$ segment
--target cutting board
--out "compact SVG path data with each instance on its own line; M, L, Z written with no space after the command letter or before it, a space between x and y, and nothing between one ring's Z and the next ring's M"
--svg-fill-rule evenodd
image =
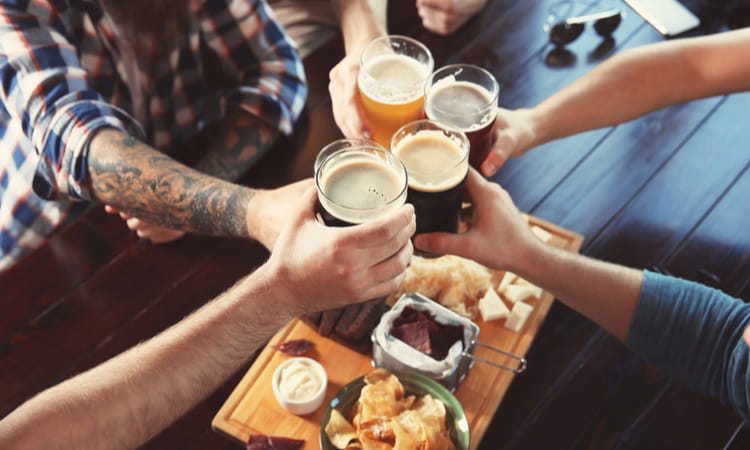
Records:
M275 334L222 406L212 421L213 429L243 445L252 434L290 437L305 440L304 450L319 449L320 422L327 404L340 389L354 379L372 370L372 359L338 342L320 335L305 322L296 318ZM302 338L310 340L314 343L313 349L306 355L320 362L326 369L328 376L328 388L324 405L312 414L300 417L287 412L277 403L271 388L271 378L276 367L289 357L271 347L289 340ZM477 361L455 392L467 415L471 433L471 448L477 448L514 376L522 376ZM505 320L484 322L479 317L476 321L480 328L479 342L524 357L555 299L545 291L540 298L529 302L535 308L520 331L514 332L503 327ZM552 234L551 245L575 252L579 251L583 236L530 215L529 223L540 227ZM514 368L518 363L479 346L476 355ZM533 369L533 361L529 361L529 366Z

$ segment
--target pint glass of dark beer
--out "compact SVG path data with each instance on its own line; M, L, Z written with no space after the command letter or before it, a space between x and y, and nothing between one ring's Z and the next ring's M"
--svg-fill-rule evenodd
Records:
M399 157L406 166L408 174L408 192L407 201L414 205L417 222L416 234L430 232L450 232L454 233L458 232L464 184L468 171L469 142L465 133L446 124L429 120L418 120L405 125L396 132L391 141L390 151Z
M318 192L319 214L325 224L329 226L349 226L375 220L384 215L399 208L405 203L408 183L407 171L403 163L393 154L374 142L365 140L348 140L344 139L330 144L321 151L316 161L315 180Z
M427 81L425 87L425 114L426 118L443 122L464 131L470 140L470 154L469 161L471 166L478 170L493 145L493 133L499 90L499 86L494 76L483 68L468 64L455 64L442 67L435 71Z

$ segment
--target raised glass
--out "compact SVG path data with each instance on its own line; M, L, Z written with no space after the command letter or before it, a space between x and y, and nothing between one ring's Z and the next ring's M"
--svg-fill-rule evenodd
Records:
M499 90L498 82L491 73L480 67L468 64L454 64L437 69L427 81L425 87L425 116L429 119L440 121L466 132L470 142L470 154L469 161L471 166L478 169L488 154L494 142L494 126Z
M424 86L434 67L434 61L428 47L416 40L405 36L389 35L373 39L362 52L358 80L358 86L365 115L373 129L373 139L383 146L387 146L394 132L401 126L420 117L424 99Z

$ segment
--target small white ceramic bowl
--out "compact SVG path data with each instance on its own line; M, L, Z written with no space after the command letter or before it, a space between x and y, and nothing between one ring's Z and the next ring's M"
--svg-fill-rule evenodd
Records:
M272 379L272 385L274 394L279 404L288 411L296 415L304 415L309 414L317 410L322 404L325 398L327 387L327 375L323 366L315 360L307 357L293 357L281 363L274 372ZM291 365L299 363L307 367L311 374L319 380L320 385L315 393L303 400L292 399L285 396L280 387L282 379L282 372Z

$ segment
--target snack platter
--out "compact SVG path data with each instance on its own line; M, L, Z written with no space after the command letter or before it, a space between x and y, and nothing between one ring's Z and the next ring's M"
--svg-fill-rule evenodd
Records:
M342 387L373 369L372 358L336 340L319 335L312 325L300 319L294 319L274 335L227 399L212 421L212 429L244 446L250 435L260 434L305 440L304 449L319 449L320 422L325 412L325 407ZM288 356L273 347L294 339L306 339L313 342L312 349L305 355L320 362L326 370L328 378L327 394L322 407L307 416L296 416L283 409L276 400L271 387L273 372ZM483 363L475 363L454 393L462 405L469 421L472 448L478 447L515 374ZM503 320L484 322L481 317L474 319L480 329L479 342L524 357L555 299L550 294L543 292L540 298L534 300L532 312L518 333L506 328ZM529 215L529 224L541 228L551 234L548 244L574 252L578 252L584 239L581 235ZM488 350L477 348L477 356L498 362L512 364ZM497 282L504 276L503 272L492 271L493 281Z

